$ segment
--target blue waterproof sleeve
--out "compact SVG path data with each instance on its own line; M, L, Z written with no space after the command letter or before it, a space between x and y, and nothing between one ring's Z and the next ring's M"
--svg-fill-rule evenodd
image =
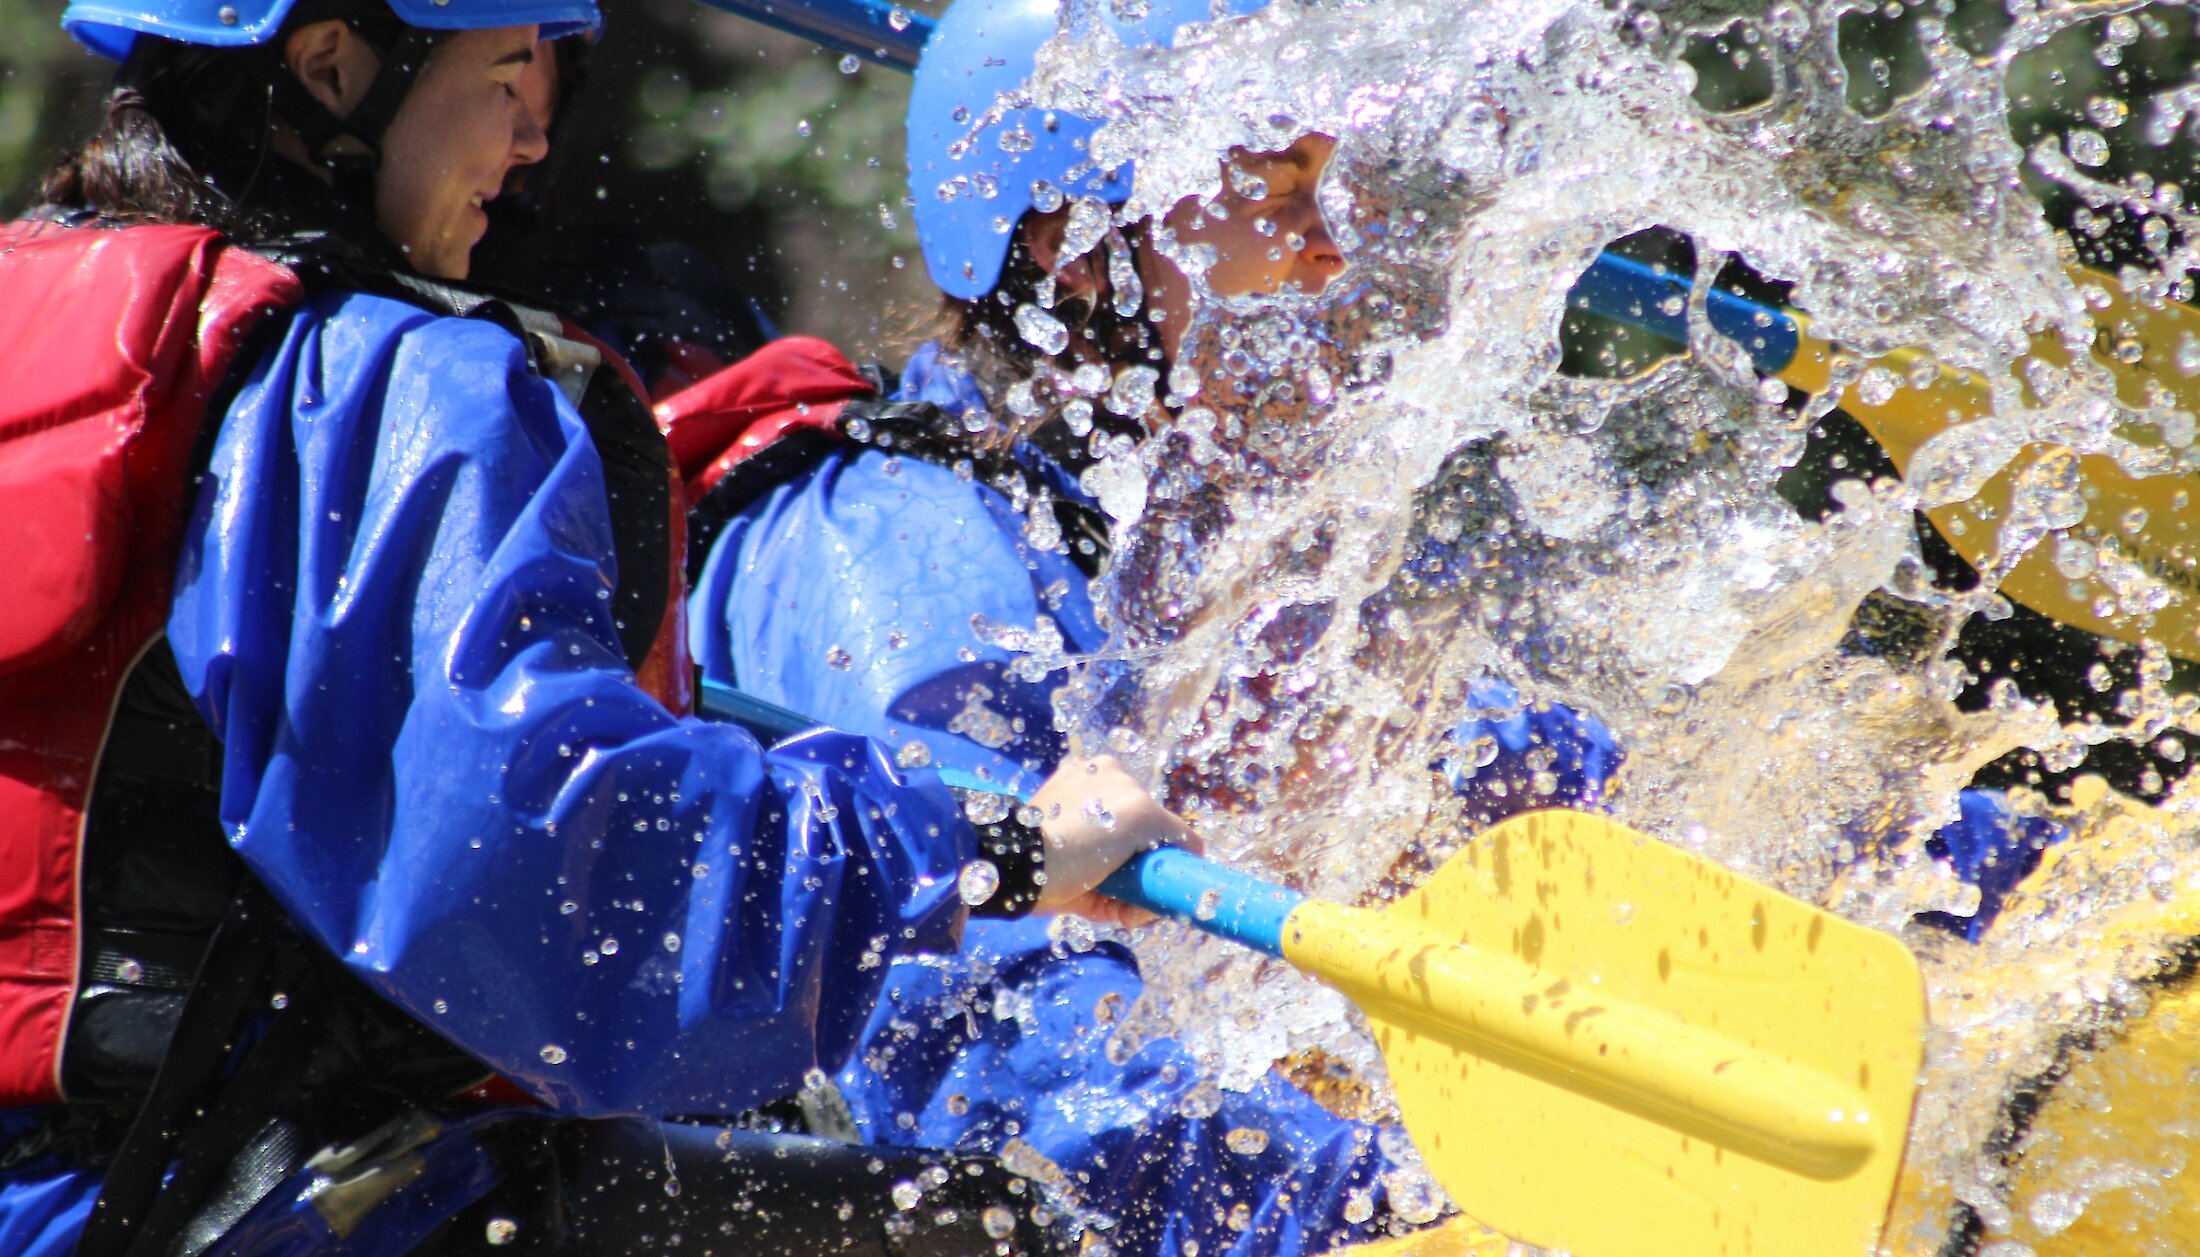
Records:
M601 466L579 417L501 328L359 294L322 294L307 304L248 378L226 417L184 545L169 635L185 679L227 750L221 812L237 849L304 927L381 994L557 1108L580 1113L737 1112L788 1091L813 1064L841 1061L865 1022L892 954L952 943L963 916L953 879L975 842L938 783L908 784L866 739L822 731L764 753L745 731L673 716L632 682L610 614L614 553Z
M926 749L915 761L953 767L1025 792L1035 787L1064 753L1052 721L1051 691L1058 678L1037 684L1014 676L1006 632L1059 636L1062 650L1092 650L1102 641L1080 573L1063 554L1038 549L1025 538L1024 519L1002 495L938 465L860 445L830 451L814 469L780 486L729 523L713 547L691 602L690 642L706 676L839 727L859 730L899 748L920 740Z

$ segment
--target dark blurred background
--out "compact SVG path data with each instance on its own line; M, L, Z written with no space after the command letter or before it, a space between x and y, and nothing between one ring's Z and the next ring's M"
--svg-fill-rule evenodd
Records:
M686 0L605 0L608 29L590 59L588 86L573 121L556 187L559 214L573 224L563 238L685 243L695 251L681 260L685 281L720 292L727 286L753 298L783 330L825 335L857 357L899 362L935 306L905 213L902 127L909 80L900 71L849 62L841 55ZM0 211L12 217L31 201L42 172L93 125L113 67L81 51L58 27L63 0L0 0Z

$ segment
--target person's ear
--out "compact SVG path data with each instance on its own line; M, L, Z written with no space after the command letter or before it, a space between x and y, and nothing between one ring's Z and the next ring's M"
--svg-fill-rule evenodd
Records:
M290 70L316 101L338 118L347 117L365 95L379 67L379 59L367 42L341 20L329 20L306 24L286 37L283 58Z
M1064 263L1062 256L1068 215L1066 208L1044 214L1028 216L1019 227L1025 248L1040 269L1056 278L1059 294L1089 296L1098 290L1098 281L1092 251Z

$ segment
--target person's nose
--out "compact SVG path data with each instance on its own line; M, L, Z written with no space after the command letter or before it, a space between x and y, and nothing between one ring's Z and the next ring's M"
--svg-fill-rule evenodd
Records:
M512 148L512 165L517 166L538 163L548 155L549 145L545 127L524 103L515 103Z
M1346 263L1318 207L1310 196L1303 199L1304 212L1295 216L1294 228L1303 240L1294 257L1293 278L1302 291L1310 293L1319 291L1344 270Z

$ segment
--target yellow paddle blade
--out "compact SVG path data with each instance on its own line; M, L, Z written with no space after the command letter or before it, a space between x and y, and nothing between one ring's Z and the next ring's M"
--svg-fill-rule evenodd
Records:
M1599 816L1550 810L1516 818L1478 836L1415 893L1380 913L1310 900L1293 912L1282 932L1286 958L1348 994L1368 1016L1384 1053L1408 1132L1439 1182L1471 1216L1525 1242L1594 1257L1867 1257L1881 1232L1902 1155L1922 1051L1924 987L1913 957L1896 938L1857 926Z
M2056 569L2052 540L2031 550L2003 579L1999 588L2012 598L2062 623L2133 643L2150 636L2184 658L2200 657L2200 513L2192 510L2191 495L2200 485L2191 475L2129 476L2109 456L2089 455L2076 459L2089 509L2076 533L2097 544L2105 543L2115 556L2074 577ZM2093 358L2114 375L2121 402L2145 408L2157 397L2195 415L2200 408L2200 310L2173 301L2152 308L2126 296L2115 278L2073 267L2071 277L2087 295L2098 333ZM1918 447L1945 429L1988 413L1991 404L1984 382L1977 374L1939 367L1930 388L1898 387L1883 403L1866 403L1852 384L1840 405L1863 424L1906 474ZM2062 447L2030 446L1973 499L1928 512L1939 532L1974 568L1995 568L2001 521L2007 519L2014 478L2044 456L2071 457ZM1781 379L1813 394L1827 388L1834 346L1809 336L1806 321L1802 343ZM2175 598L2151 613L2122 565L2167 586ZM1876 361L1905 381L1926 362L1916 350L1902 350ZM2070 361L2058 335L2036 337L2032 356L2058 366ZM2124 432L2137 446L2158 446L2161 434L2150 426Z

